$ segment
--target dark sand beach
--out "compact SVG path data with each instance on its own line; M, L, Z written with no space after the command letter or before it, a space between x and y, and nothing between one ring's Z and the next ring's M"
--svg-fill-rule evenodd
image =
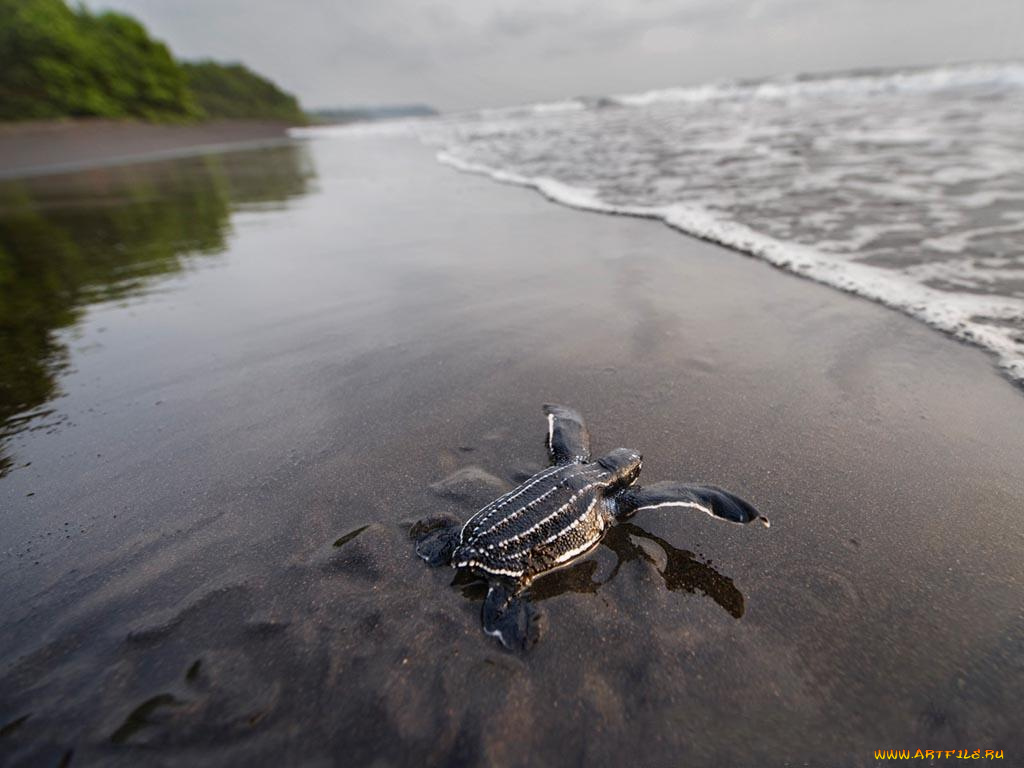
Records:
M1024 686L1024 469L1024 397L983 354L901 315L644 220L569 211L529 191L441 167L421 145L401 139L323 139L300 144L10 181L0 184L0 234L12 262L19 323L8 346L6 473L0 480L0 763L7 765L420 765L869 766L877 749L1003 749L1007 766L1024 756L1018 701ZM544 460L542 402L574 404L588 418L598 451L626 445L644 453L644 480L705 480L739 492L772 517L771 529L734 527L669 509L638 516L580 562L536 582L534 593L548 626L528 656L507 653L480 631L481 588L418 561L408 538L409 523L434 511L469 514ZM57 265L33 286L19 265Z
M286 139L289 123L270 120L217 120L193 123L149 123L140 121L92 119L29 122L0 123L0 179L73 171L97 166L190 154L200 151L211 151L240 144L258 145Z

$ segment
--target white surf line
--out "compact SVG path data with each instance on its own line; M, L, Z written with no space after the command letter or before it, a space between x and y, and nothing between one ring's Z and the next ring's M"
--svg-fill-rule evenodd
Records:
M884 92L931 92L942 89L1000 83L1024 85L1024 69L1019 62L974 62L907 69L871 74L838 73L818 79L795 81L785 78L771 78L758 83L744 83L733 80L716 82L700 85L659 89L638 93L614 94L610 97L615 102L634 107L660 103L683 102L696 103L738 98L746 100L791 98L837 94L863 95Z
M485 175L499 182L532 188L554 202L582 210L660 220L679 231L762 259L781 269L846 292L866 298L921 320L930 326L995 354L1006 376L1024 386L1024 363L1014 339L1014 328L979 323L970 319L977 316L1006 320L1024 319L1024 300L992 296L951 294L927 287L895 272L845 260L800 244L783 242L738 223L716 219L713 214L696 206L679 204L659 207L617 206L601 202L594 190L575 187L547 177L528 177L463 160L445 150L436 154L437 161L463 172Z

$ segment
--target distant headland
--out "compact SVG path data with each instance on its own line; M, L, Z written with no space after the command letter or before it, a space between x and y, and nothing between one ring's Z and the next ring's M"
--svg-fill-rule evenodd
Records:
M400 104L398 105L366 106L359 106L336 108L323 108L312 110L308 110L307 114L314 123L341 123L395 119L411 117L427 117L439 114L433 107L423 104Z

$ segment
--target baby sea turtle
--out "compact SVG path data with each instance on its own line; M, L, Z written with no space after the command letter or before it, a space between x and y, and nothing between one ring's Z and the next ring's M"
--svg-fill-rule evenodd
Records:
M475 513L464 525L450 516L429 517L412 528L418 555L433 566L448 564L457 569L464 569L487 580L488 588L482 611L483 629L510 649L527 649L539 636L535 611L529 604L525 590L536 577L564 565L598 545L609 526L625 520L642 510L674 507L699 511L721 520L745 525L755 519L768 526L768 520L747 502L717 487L664 482L642 487L636 484L642 465L642 456L634 450L619 448L591 463L589 434L582 417L573 409L558 405L544 405L548 426L546 443L551 465Z

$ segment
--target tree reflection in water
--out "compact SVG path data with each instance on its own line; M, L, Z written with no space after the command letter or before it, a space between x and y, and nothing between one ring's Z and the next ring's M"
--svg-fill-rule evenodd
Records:
M88 305L143 295L158 278L180 273L191 259L223 252L230 234L232 212L243 206L279 204L307 193L313 175L311 161L302 145L286 144L265 148L147 163L105 167L81 172L0 182L0 478L14 465L6 447L13 436L25 430L54 427L56 416L48 404L59 395L61 372L68 367L69 351L57 332L75 325Z

